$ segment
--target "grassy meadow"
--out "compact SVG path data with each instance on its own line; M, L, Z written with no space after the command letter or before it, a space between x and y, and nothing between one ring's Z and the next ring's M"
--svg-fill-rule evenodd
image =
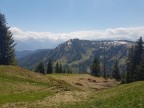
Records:
M106 82L103 78L99 78L91 76L87 74L57 74L43 75L26 70L16 66L0 66L0 107L5 108L60 108L125 108L123 107L130 108L144 108L144 81L141 81L128 84L122 84L112 79L108 79Z

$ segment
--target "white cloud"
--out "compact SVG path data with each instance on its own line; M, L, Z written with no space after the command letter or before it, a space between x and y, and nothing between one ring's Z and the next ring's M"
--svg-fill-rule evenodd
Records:
M81 39L94 40L103 40L107 39L112 40L110 39L115 40L119 39L132 40L137 40L141 35L144 39L144 26L139 26L141 27L122 28L118 28L102 30L83 31L72 32L68 33L57 33L57 34L49 32L38 32L28 31L24 31L19 28L15 27L11 27L11 30L13 34L14 38L14 39L19 40L25 40L32 39L41 40L58 41L65 41L71 39L77 38Z

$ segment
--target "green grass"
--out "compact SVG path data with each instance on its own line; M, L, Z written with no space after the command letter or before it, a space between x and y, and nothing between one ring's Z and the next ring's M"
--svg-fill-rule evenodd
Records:
M46 97L54 95L56 92L56 90L60 90L67 91L73 89L69 84L63 81L57 80L51 77L29 71L21 68L17 66L0 66L0 106L7 103L24 102L28 102L32 101L32 102L37 100L41 100L45 98ZM50 89L53 88L52 87L56 89L54 90Z
M4 81L9 82L25 82L34 83L38 84L38 83L42 84L46 84L49 85L50 83L50 79L44 77L43 75L34 73L34 72L29 71L16 66L0 66L0 80L6 82Z
M19 102L23 102L32 101L44 99L45 97L53 95L53 93L49 91L42 91L38 92L34 91L27 91L29 92L19 93L4 95L0 95L0 101L1 99L0 104L0 105L3 104L8 103Z
M41 101L42 103L38 105L41 107L46 107L45 105L49 104L45 99L46 98L50 96L55 96L56 93L65 93L65 91L68 91L73 92L73 90L77 91L78 93L82 92L66 82L62 80L56 79L55 78L61 77L63 76L67 78L76 77L82 77L82 74L51 74L46 76L26 70L16 66L0 66L0 108L4 105L14 103L15 105L19 105L22 107L24 105L37 108L38 106L37 101ZM56 107L63 108L144 108L144 81L138 81L140 82L136 82L128 84L124 84L120 85L110 88L104 89L100 91L88 91L84 92L87 93L88 97L84 99L80 97L81 101L76 101L71 103L67 103L65 102L61 103ZM19 102L24 102L24 104L19 104ZM44 105L43 106L43 102L46 104Z
M70 104L64 104L59 107L64 108L144 108L144 82L136 82L134 83L121 85L113 88L105 89L105 90L94 93L92 95L89 99L81 102Z

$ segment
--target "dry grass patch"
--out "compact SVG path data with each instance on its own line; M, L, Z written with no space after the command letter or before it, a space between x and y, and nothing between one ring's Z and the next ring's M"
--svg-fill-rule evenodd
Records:
M120 83L112 79L109 79L105 82L104 78L100 77L95 77L88 74L52 74L47 76L50 76L56 79L61 80L62 80L69 83L73 86L85 91L94 90L100 90L106 88L115 86L119 84Z

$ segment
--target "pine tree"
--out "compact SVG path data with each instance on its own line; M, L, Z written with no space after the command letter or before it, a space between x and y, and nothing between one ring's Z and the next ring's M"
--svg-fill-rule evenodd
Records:
M59 73L63 73L63 71L61 63L60 64L59 69Z
M135 64L136 66L140 65L141 60L143 52L143 41L141 36L140 39L138 39L135 49L135 53L134 58ZM135 66L135 68L136 68L136 67Z
M66 69L63 69L63 73L66 73L65 70Z
M14 45L15 47L14 40L12 37L12 34L10 30L9 31L10 27L7 26L7 23L4 15L0 13L0 65L16 65L15 52Z
M40 62L37 66L35 70L35 72L39 72L40 73L45 74L45 70L44 66L42 62Z
M139 67L142 59L143 47L143 43L142 38L141 36L139 40L138 38L138 40L135 47L134 54L133 68L133 81L138 81L139 80L138 76L139 77L138 73L139 71Z
M56 64L55 73L59 73L59 66L58 61Z
M67 71L65 71L69 74L70 73L70 69L68 65L67 66Z
M143 54L141 62L139 67L138 68L138 78L140 81L144 80L144 54Z
M53 67L51 59L49 59L49 61L47 65L47 74L51 74L53 71Z
M94 58L94 60L90 68L91 68L91 74L95 76L100 76L100 63L98 59L99 58Z
M135 69L134 64L134 47L133 47L129 50L129 54L127 59L127 63L126 66L127 64L126 72L127 70L126 75L126 82L128 83L133 82L134 72L134 67Z
M118 61L117 59L113 68L112 77L118 81L122 80L121 79L118 67Z
M65 69L65 73L71 74L72 72L72 70L69 65L66 65Z
M136 66L135 67L135 81L137 81L141 80L141 70L140 72L141 69L139 68L143 68L142 64L143 66L142 60L142 56L144 52L143 49L143 41L141 36L137 43L135 50L135 58L134 58ZM141 65L141 66L140 67L140 65Z
M141 65L143 64L142 61L142 56L144 52L143 51L143 44L142 37L140 37L140 38L136 44L137 45L133 48L132 46L131 52L130 50L127 62L127 67L126 82L128 83L140 80L141 78L140 79L141 73L141 71L140 71L143 66Z

